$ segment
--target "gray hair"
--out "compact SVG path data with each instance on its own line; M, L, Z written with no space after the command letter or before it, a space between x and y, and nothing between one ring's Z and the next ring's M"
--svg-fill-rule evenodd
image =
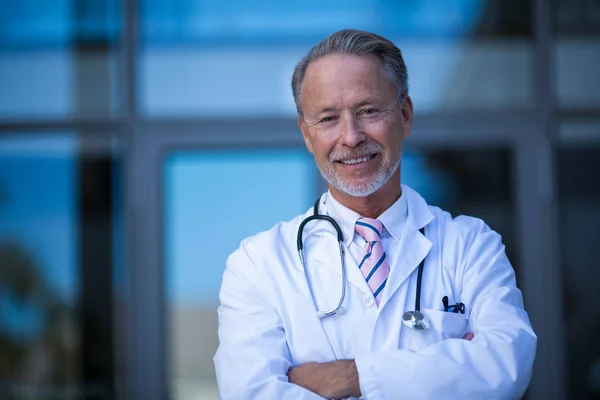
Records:
M335 55L374 56L380 61L387 76L396 89L398 102L401 103L402 99L408 94L408 78L407 69L400 50L391 41L373 33L356 30L340 30L321 41L296 65L293 75L291 84L295 103L298 113L302 115L300 99L302 86L307 69L312 62L329 55Z

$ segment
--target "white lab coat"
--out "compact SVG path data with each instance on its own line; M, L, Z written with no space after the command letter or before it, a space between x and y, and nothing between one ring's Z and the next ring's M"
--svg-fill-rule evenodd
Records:
M304 243L306 265L315 299L311 295L297 252L296 239L299 225L312 211L245 240L228 259L220 293L219 322L220 344L214 359L221 399L320 399L316 394L288 382L286 373L290 367L309 362L325 362L342 359L356 359L363 399L514 399L523 396L530 379L537 339L523 306L522 294L515 284L514 271L506 256L500 236L478 219L462 216L455 219L437 207L428 206L422 197L403 184L409 214L399 243L401 260L392 267L379 308L375 306L371 292L349 251L344 254L348 277L344 314L320 320L315 313L315 301L320 310L334 308L340 297L341 273L338 247L333 227L325 221L310 222L305 228ZM421 310L431 321L431 330L416 333L402 325L402 313L414 309L418 265L425 258L421 297ZM451 304L462 302L466 307L465 315L444 312L441 298L447 295ZM471 342L461 338L469 330L476 335ZM322 196L320 212L327 211ZM418 231L425 226L425 237Z

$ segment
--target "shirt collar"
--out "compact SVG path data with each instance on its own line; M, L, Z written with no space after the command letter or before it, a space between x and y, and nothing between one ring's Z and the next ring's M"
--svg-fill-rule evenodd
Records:
M344 245L348 246L353 239L355 232L354 228L356 222L361 216L357 213L351 210L340 203L328 191L326 199L326 204L327 214L335 220L338 224L343 233ZM397 242L399 242L407 217L407 203L404 188L400 198L395 202L376 219L382 222L384 227Z
M408 211L405 190L402 190L400 198L395 202L377 218L394 239L395 241L399 243L408 215Z

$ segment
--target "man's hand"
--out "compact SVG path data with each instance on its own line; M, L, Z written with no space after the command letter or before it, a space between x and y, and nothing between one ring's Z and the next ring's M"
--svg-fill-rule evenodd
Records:
M327 363L320 363L310 362L288 370L287 376L290 382L309 390L327 399L338 399L350 397L360 397L361 395L357 369L354 360L341 360ZM471 331L463 335L463 339L470 341L475 337Z
M357 369L354 360L340 360L327 363L307 363L294 368L289 369L287 375L290 382L300 386L317 394L327 399L338 399L350 397L360 397L361 395Z

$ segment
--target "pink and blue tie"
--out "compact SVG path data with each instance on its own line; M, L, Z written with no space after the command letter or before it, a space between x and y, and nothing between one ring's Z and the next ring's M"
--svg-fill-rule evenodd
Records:
M384 288L390 271L389 265L381 241L382 224L379 220L362 217L356 223L355 230L366 242L363 256L359 264L359 268L362 272L372 292L378 306L379 306Z

